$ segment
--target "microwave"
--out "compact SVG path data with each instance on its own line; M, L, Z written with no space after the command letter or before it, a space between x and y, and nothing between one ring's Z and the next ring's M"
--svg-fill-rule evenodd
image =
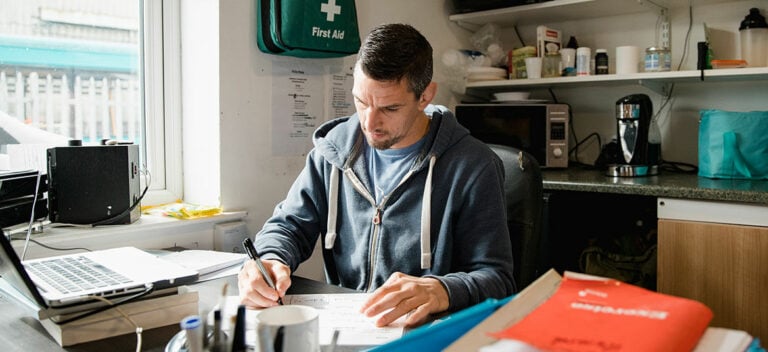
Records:
M543 168L568 168L568 152L569 106L565 104L544 103L540 104L504 104L460 104L455 107L455 114L458 122L469 130L470 134L485 143L511 146L530 153Z

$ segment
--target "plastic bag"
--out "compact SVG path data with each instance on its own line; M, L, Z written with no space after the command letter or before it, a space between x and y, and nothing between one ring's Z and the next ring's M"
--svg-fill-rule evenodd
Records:
M700 118L698 148L699 146L699 176L713 178L736 179L768 179L768 124L768 111L736 112L711 109L701 111Z

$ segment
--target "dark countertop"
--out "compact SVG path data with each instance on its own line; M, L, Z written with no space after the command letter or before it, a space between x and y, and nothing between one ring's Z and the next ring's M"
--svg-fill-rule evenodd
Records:
M576 167L565 169L543 170L543 185L545 190L560 190L605 193L641 195L674 198L752 203L768 205L768 180L753 181L749 180L711 179L692 174L678 173L663 171L657 176L643 177L617 177L605 176L601 171Z

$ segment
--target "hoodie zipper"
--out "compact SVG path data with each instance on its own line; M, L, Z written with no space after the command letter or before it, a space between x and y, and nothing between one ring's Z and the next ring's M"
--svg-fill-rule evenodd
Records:
M369 249L369 268L367 281L365 286L365 290L368 291L371 287L375 269L375 261L377 245L381 223L381 215L386 204L391 194L399 188L405 181L409 179L414 172L413 170L409 170L403 178L393 190L387 195L383 197L380 205L376 207L375 200L368 190L363 185L351 169L346 169L345 173L352 182L354 188L368 200L371 205L375 207L375 213L372 219L373 226L373 230L371 242Z

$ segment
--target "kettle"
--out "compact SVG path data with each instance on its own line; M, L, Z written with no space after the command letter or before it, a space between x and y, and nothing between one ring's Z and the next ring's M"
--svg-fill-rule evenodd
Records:
M648 176L657 175L661 156L660 134L655 124L652 120L653 112L652 102L646 94L634 94L623 97L616 102L617 155L614 164L608 165L607 176Z

